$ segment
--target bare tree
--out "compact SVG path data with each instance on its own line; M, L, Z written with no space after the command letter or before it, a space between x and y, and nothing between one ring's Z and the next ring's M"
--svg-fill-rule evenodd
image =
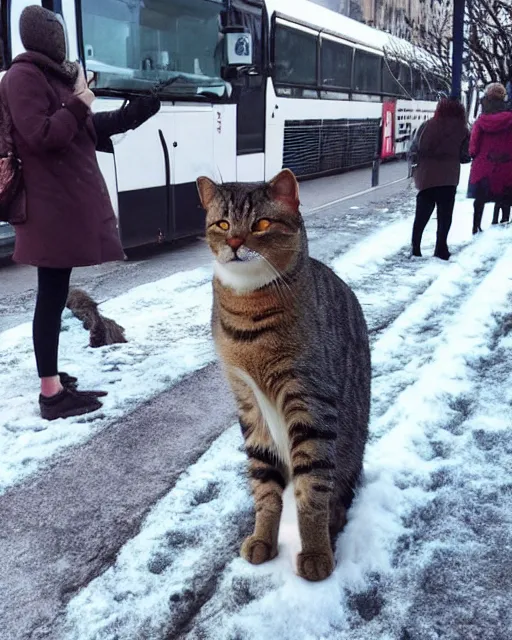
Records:
M500 82L504 84L509 80L512 69L512 0L466 0L466 44L469 54L466 60L467 71L474 80L482 85L492 82Z
M451 79L451 67L449 61L449 56L444 55L444 50L437 54L438 49L429 51L425 48L390 36L388 43L384 48L385 63L389 72L404 94L410 98L416 97L411 90L411 78L407 75L410 69L414 78L421 78L425 98L434 99L440 92L449 92Z

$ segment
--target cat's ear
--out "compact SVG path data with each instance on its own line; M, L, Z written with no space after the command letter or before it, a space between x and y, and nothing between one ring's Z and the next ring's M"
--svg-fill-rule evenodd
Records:
M271 180L269 184L271 196L273 200L278 201L286 205L291 212L298 213L300 203L299 196L299 187L295 176L292 171L288 169L284 169L275 177Z
M217 184L209 178L203 176L198 178L196 182L202 206L206 210L207 210L214 198L217 192Z

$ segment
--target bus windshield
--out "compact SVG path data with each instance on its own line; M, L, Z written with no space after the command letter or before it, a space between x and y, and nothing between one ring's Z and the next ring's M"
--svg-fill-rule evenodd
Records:
M83 39L87 69L96 73L95 89L117 92L142 92L155 89L162 95L190 97L213 95L222 98L230 96L230 85L220 78L222 61L221 12L223 8L223 0L81 0Z

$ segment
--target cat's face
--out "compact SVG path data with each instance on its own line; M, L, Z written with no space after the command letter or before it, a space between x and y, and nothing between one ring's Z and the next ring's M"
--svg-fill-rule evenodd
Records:
M222 283L240 293L253 291L270 283L293 267L302 248L304 230L299 208L298 184L292 172L285 169L269 183L257 184L240 184L236 183L219 185L205 177L199 178L197 182L202 205L206 212L206 239L215 257L215 273Z

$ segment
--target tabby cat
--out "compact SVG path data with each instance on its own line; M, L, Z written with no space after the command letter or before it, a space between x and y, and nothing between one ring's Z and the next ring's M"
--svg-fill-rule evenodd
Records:
M207 241L215 257L214 296L212 326L216 346L237 401L241 426L245 442L256 509L255 532L242 544L241 555L255 565L272 559L278 554L278 537L285 487L292 481L297 507L302 550L297 559L297 572L311 582L327 578L334 571L334 537L343 529L361 469L368 428L370 401L371 366L367 326L360 306L352 290L327 266L309 257L305 227L300 213L298 185L292 171L284 170L269 183L220 185L205 177L198 178L198 189L206 217Z

